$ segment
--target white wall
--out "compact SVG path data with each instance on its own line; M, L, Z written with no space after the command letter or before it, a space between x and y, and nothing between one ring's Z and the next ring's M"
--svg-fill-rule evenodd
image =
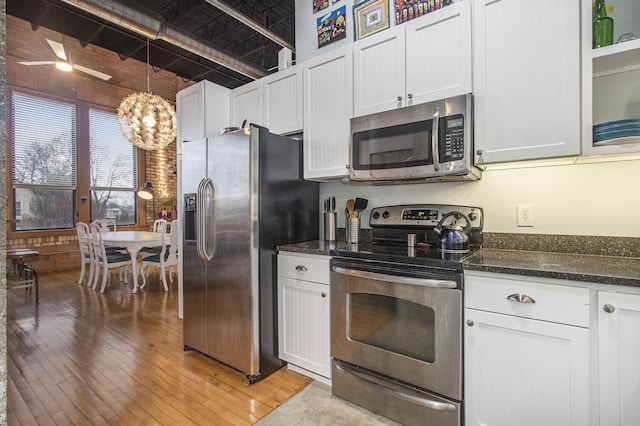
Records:
M370 207L410 203L456 204L483 207L485 215L485 232L493 232L640 237L640 160L632 160L606 163L584 164L485 171L481 180L476 182L439 183L383 186L369 186L336 182L320 184L321 199L334 195L338 212L338 227L344 227L344 208L346 199L360 197L369 199L369 206L363 214L362 226L368 227ZM518 203L534 204L534 227L516 227L516 212Z
M312 0L295 0L296 26L295 31L296 59L296 63L301 64L305 61L318 55L323 54L341 46L353 43L354 39L353 12L353 0L341 0L335 4L330 4L335 0L329 0L330 6L314 14ZM317 19L334 10L346 5L347 33L346 38L329 44L319 49L317 45Z

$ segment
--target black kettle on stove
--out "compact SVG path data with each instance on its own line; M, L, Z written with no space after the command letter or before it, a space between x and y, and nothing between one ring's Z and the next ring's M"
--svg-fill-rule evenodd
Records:
M437 247L444 251L467 252L469 251L469 237L468 233L471 223L468 217L459 211L453 211L443 215L443 216L433 230L438 234ZM452 216L453 218L450 223L445 225L445 221ZM459 225L461 220L464 220L464 226Z

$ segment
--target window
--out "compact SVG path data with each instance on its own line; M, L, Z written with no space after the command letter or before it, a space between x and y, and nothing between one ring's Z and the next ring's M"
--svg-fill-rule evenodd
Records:
M89 113L90 153L91 205L91 221L101 218L110 218L115 219L118 225L124 225L135 224L136 220L135 199L136 181L136 147L123 137L116 114L90 108Z
M76 105L35 97L13 92L12 103L13 157L13 185L14 207L20 211L14 211L14 217L20 216L20 220L16 225L17 230L72 228L75 222L74 206L76 183Z
M119 225L136 224L137 148L127 141L122 134L115 113L89 107L83 103L67 102L12 91L11 102L12 144L13 149L12 166L13 201L14 217L18 220L15 226L16 231L33 230L70 229L74 227L76 220L91 221L101 218L114 218ZM90 194L90 217L77 218L76 195Z

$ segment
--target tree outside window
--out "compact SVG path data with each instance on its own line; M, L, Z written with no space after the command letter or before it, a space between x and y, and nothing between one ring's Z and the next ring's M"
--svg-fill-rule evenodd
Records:
M91 195L91 221L101 218L114 218L118 224L136 224L135 190L137 183L136 167L137 163L137 149L123 137L115 114L68 102L64 102L13 92L11 110L13 153L13 195L14 217L18 220L15 230L67 229L75 226L76 198L78 169L89 170ZM76 123L77 116L88 116L89 128L84 140L89 140L90 160L79 159L76 154L78 135Z
M122 134L116 114L98 110L92 109L89 112L90 134L90 149L91 165L90 169L91 189L91 221L102 218L110 218L115 219L118 225L126 225L135 224L136 220L135 202L137 150Z
M16 225L16 230L54 229L74 227L74 198L76 183L75 153L76 145L76 109L75 105L14 93L12 99L13 159L13 183L14 207L20 206L20 212L13 211L19 221Z

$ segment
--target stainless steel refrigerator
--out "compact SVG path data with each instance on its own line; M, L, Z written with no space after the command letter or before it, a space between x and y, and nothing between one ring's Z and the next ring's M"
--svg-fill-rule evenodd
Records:
M183 143L181 177L184 208L183 222L184 350L196 350L243 372L251 384L279 369L284 364L278 359L277 318L276 245L317 239L319 219L318 184L302 180L302 142L270 133L265 129L253 125L247 129Z

